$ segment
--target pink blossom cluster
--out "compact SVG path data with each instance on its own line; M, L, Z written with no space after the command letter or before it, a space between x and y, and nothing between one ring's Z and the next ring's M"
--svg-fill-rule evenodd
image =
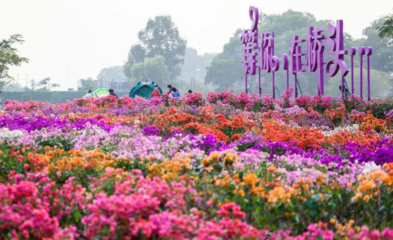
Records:
M13 178L15 183L0 184L0 236L6 236L9 232L12 239L18 239L41 238L52 237L55 239L72 239L78 236L75 226L62 229L59 221L63 221L75 211L82 211L86 199L83 194L84 190L80 185L73 184L73 176L64 184L59 188L44 174L34 175L29 173L26 179L21 175L17 175Z
M236 101L236 97L233 93L225 91L224 92L218 93L213 92L209 92L207 98L208 101L211 102L216 103L214 102L220 101L225 104Z
M307 108L312 107L315 109L320 108L324 109L328 109L332 107L332 101L331 97L322 97L321 95L317 95L313 97L307 96L301 96L295 99L295 103L300 107L304 108L305 109L309 109Z
M22 101L20 102L16 100L6 100L4 103L5 108L3 109L6 111L16 111L14 112L21 111L25 112L24 111L28 112L33 111L35 110L49 107L51 104L43 102L33 101Z
M200 93L188 93L186 94L180 98L181 102L185 105L195 105L200 106L204 105L205 101L203 98L203 95Z

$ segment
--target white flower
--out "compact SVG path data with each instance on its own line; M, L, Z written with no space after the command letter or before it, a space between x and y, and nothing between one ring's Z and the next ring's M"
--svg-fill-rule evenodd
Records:
M362 174L366 174L372 172L376 169L380 169L382 168L374 163L376 162L367 162L364 166L363 171L362 169Z
M19 140L22 136L23 135L22 131L18 130L11 131L7 128L4 128L0 129L0 143L7 143L7 144L17 141L15 140Z

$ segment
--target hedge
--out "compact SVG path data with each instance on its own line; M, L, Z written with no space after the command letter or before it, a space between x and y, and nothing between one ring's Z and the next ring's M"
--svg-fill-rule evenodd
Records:
M84 91L75 91L71 92L65 91L38 92L34 92L30 91L28 92L3 92L2 95L3 99L3 103L7 100L29 101L27 100L46 102L54 104L57 103L64 103L68 101L66 100L71 100L71 101L76 98L81 98L87 93ZM129 94L129 92L116 92L116 93L120 98Z

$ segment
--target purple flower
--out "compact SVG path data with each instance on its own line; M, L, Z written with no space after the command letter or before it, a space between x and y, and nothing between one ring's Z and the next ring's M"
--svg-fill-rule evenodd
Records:
M159 129L154 126L147 126L143 128L142 129L142 130L144 134L144 135L149 136L156 136L160 134L161 130Z

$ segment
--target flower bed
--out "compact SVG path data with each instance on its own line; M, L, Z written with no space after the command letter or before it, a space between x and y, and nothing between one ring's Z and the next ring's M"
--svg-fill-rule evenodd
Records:
M87 100L79 99L63 104L6 101L4 111L0 113L0 239L272 239L393 239L393 173L392 106L386 101L365 102L358 98L336 101L321 97L301 97L292 102L290 89L279 99L243 94L236 96L230 93L210 93L205 101L200 94L188 94L177 100L155 99L147 103L126 97L118 99L111 97Z

